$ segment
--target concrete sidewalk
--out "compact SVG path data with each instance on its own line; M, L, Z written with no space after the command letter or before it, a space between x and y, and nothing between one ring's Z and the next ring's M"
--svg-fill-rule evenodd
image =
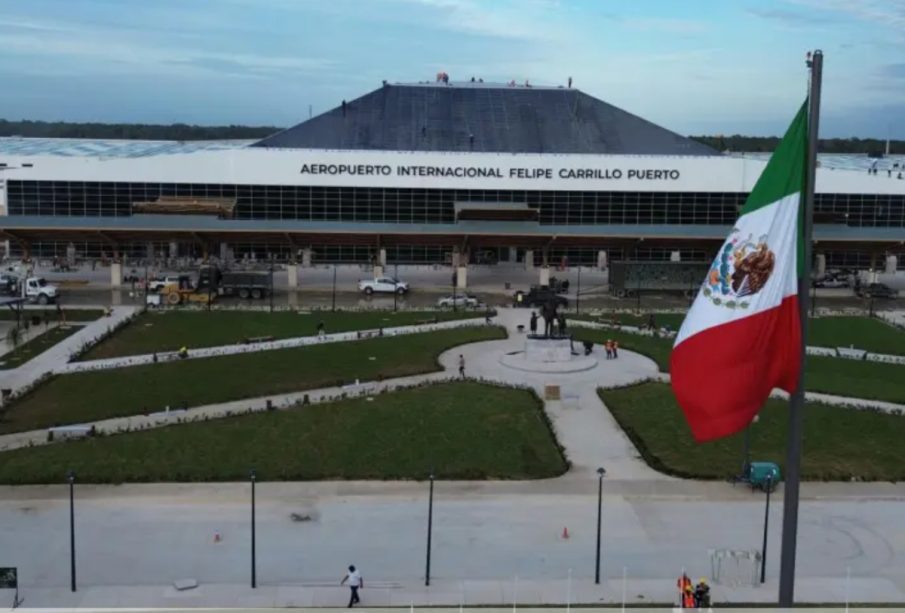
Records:
M429 587L423 581L404 583L383 581L369 582L365 573L365 586L360 590L361 604L355 609L368 611L370 607L426 610L433 607L500 607L500 613L535 610L549 611L535 607L606 606L648 607L669 610L677 599L674 576L655 579L639 579L603 578L598 586L589 578L548 580L471 580L455 581L433 578ZM338 585L339 579L333 584L322 582L274 585L260 582L254 590L247 584L200 584L196 588L180 591L169 585L142 585L111 587L92 586L79 588L75 593L59 588L31 588L20 592L26 608L287 608L342 608L348 604L349 588ZM797 580L795 594L797 603L836 603L841 606L857 594L859 602L881 604L903 602L902 593L887 581L859 578L820 577ZM711 585L712 605L717 609L726 604L748 603L759 606L777 602L778 585L774 580L761 586L737 587Z
M114 307L110 316L101 318L83 325L79 331L64 339L46 351L30 360L18 368L7 371L0 372L0 388L8 388L14 391L30 385L40 378L48 374L58 372L69 360L72 355L86 345L91 343L138 312L138 307Z

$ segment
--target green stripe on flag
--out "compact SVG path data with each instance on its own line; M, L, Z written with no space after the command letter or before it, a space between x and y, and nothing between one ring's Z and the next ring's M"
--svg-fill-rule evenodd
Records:
M771 204L789 195L800 192L802 200L799 208L803 212L807 156L808 126L808 103L807 98L794 119L783 138L775 150L741 210L739 215L744 215ZM799 277L806 271L804 259L803 225L799 217L797 260Z

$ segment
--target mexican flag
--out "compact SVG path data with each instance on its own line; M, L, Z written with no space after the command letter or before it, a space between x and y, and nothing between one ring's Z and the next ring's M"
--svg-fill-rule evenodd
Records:
M747 427L775 387L793 393L798 383L801 366L801 333L799 316L798 279L809 271L803 260L804 245L802 216L805 181L808 118L806 102L799 111L750 194L729 236L721 247L677 336L670 362L671 383L676 397L688 420L695 439L701 442L727 436Z

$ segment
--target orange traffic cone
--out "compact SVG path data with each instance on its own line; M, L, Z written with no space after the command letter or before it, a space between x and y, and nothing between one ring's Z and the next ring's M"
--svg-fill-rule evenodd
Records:
M222 541L222 538L220 533L219 532L215 532L214 539L213 539L215 543L218 543Z
M562 533L562 538L565 539L569 539L570 537L569 532L567 527L564 527Z

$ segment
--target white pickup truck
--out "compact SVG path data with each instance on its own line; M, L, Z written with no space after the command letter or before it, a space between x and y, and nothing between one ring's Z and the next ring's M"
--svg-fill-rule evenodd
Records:
M390 293L405 294L409 289L409 284L390 277L379 277L372 280L360 280L358 285L360 291L368 295L376 293Z

